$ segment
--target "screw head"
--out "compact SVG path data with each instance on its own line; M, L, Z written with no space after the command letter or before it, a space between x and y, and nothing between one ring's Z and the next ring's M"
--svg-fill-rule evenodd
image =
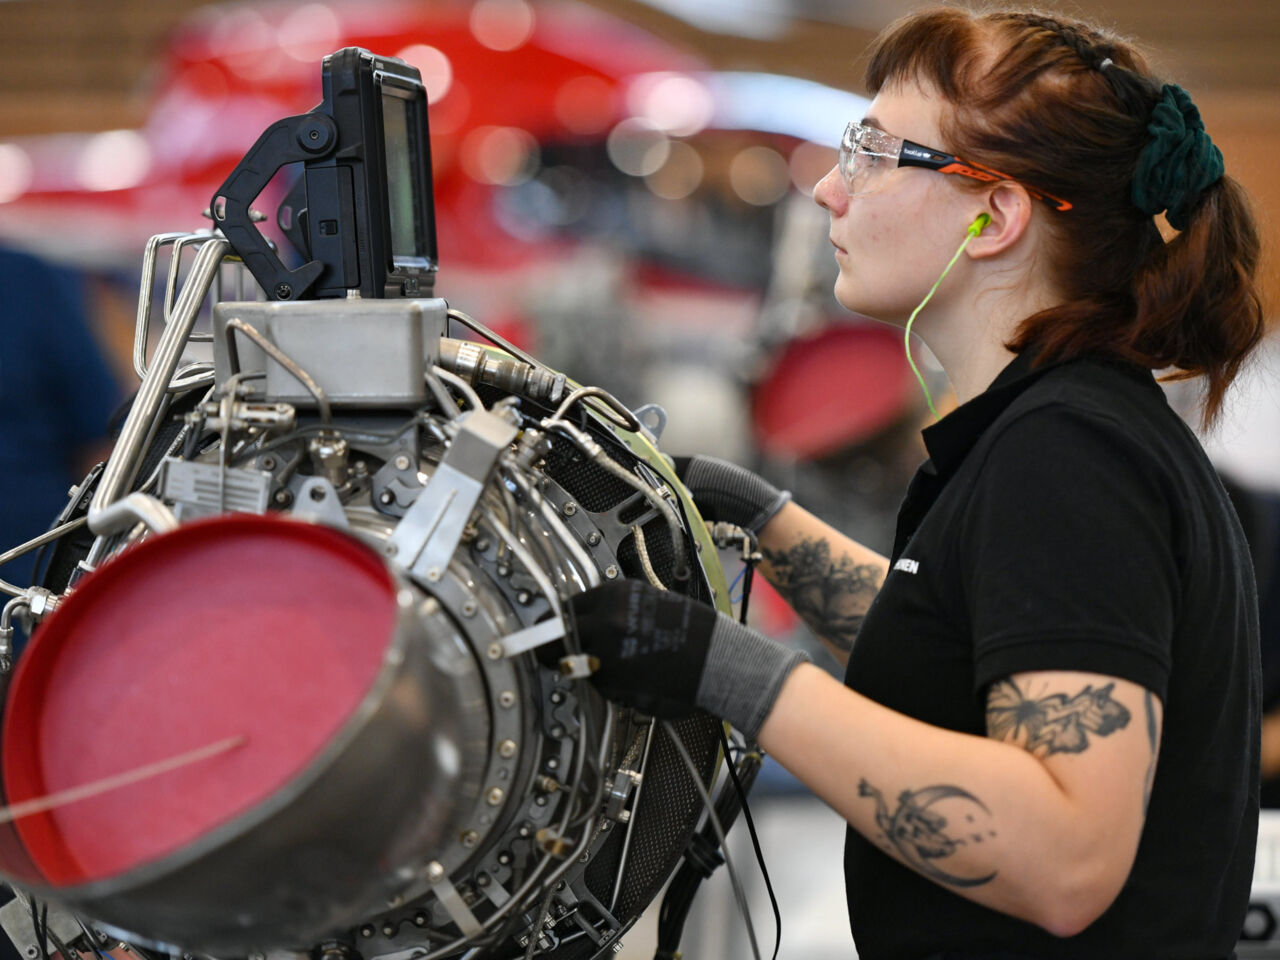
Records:
M432 567L427 570L426 575L426 579L431 582L439 581L441 574L439 567Z
M390 505L395 502L395 497L392 491L388 489L385 489L378 495L378 501L384 505Z
M499 692L498 699L499 705L505 708L511 708L515 703L515 695L513 691L506 690Z
M360 927L360 936L367 938L371 937L375 934L376 930L374 926L370 924L367 924Z
M479 842L479 835L477 831L473 830L467 830L461 835L460 840L463 846L468 848L473 847Z
M527 605L531 602L532 594L526 590L520 590L516 597L517 602L522 605Z
M478 607L474 600L466 600L462 607L462 612L464 616L471 617L476 614Z
M279 489L274 495L273 499L276 504L282 507L288 507L294 500L292 492L287 489Z
M500 805L505 797L505 791L499 787L493 787L486 793L486 802L491 806L496 806Z
M488 659L495 660L502 659L503 649L501 643L495 642L488 645L487 652Z
M410 465L410 460L408 456L404 454L400 454L394 458L394 465L397 470L407 470Z
M515 741L510 739L505 739L499 743L497 750L499 756L508 759L514 756L517 750L517 745Z
M562 511L565 516L571 516L575 515L578 509L578 505L573 501L568 501L562 506Z
M598 531L593 531L587 536L587 541L590 546L596 546L601 543L602 537Z
M281 282L274 287L274 292L277 299L286 300L292 296L293 290L290 284Z
M440 882L445 876L445 871L442 865L437 861L431 861L426 868L426 875L428 880L433 883Z
M609 565L604 572L607 579L616 579L619 574L618 568L614 565Z

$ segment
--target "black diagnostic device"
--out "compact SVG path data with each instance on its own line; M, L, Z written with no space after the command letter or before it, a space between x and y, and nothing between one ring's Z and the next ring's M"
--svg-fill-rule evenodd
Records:
M373 298L431 296L437 267L437 256L426 93L418 70L404 62L350 46L323 58L323 102L307 114L279 120L263 133L215 194L210 208L215 223L271 299L283 301L348 296L349 290ZM287 268L251 220L250 206L281 166L301 161L303 170L277 211L277 222L304 261L296 270Z

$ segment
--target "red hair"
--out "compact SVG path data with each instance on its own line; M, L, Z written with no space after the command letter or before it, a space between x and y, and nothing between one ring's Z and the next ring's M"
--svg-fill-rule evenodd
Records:
M1050 222L1048 264L1064 302L1023 319L1007 347L1017 352L1035 348L1040 363L1088 354L1109 354L1151 369L1177 368L1170 380L1204 376L1203 421L1210 426L1219 414L1226 390L1266 329L1255 280L1260 240L1245 192L1236 181L1225 176L1205 190L1192 208L1186 229L1165 243L1152 216L1142 213L1130 199L1137 159L1150 138L1146 127L1162 90L1142 56L1128 41L1078 21L1036 13L1005 11L981 13L943 6L910 14L887 28L871 46L865 84L873 94L888 85L913 82L936 90L949 104L941 127L947 149L1073 203L1072 211L1040 211Z

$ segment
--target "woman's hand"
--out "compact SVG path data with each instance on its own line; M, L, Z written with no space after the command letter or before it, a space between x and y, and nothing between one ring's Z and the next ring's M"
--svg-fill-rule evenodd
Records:
M569 599L570 624L584 652L600 660L591 680L605 696L655 716L673 718L685 717L700 708L728 721L753 740L788 674L806 658L803 653L789 649L687 597L662 590L640 580L616 580Z
M687 488L705 521L731 523L757 535L791 498L790 492L780 490L756 474L735 464L710 456L699 455L689 458L675 458L676 474Z

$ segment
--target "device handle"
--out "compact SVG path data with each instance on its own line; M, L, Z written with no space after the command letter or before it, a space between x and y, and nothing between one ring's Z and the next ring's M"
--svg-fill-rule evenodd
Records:
M279 120L266 129L215 193L210 208L213 219L229 243L271 299L288 301L298 299L315 284L324 268L322 261L312 260L292 271L287 269L251 220L250 205L285 163L322 159L336 148L337 132L333 119L322 113L313 112Z

